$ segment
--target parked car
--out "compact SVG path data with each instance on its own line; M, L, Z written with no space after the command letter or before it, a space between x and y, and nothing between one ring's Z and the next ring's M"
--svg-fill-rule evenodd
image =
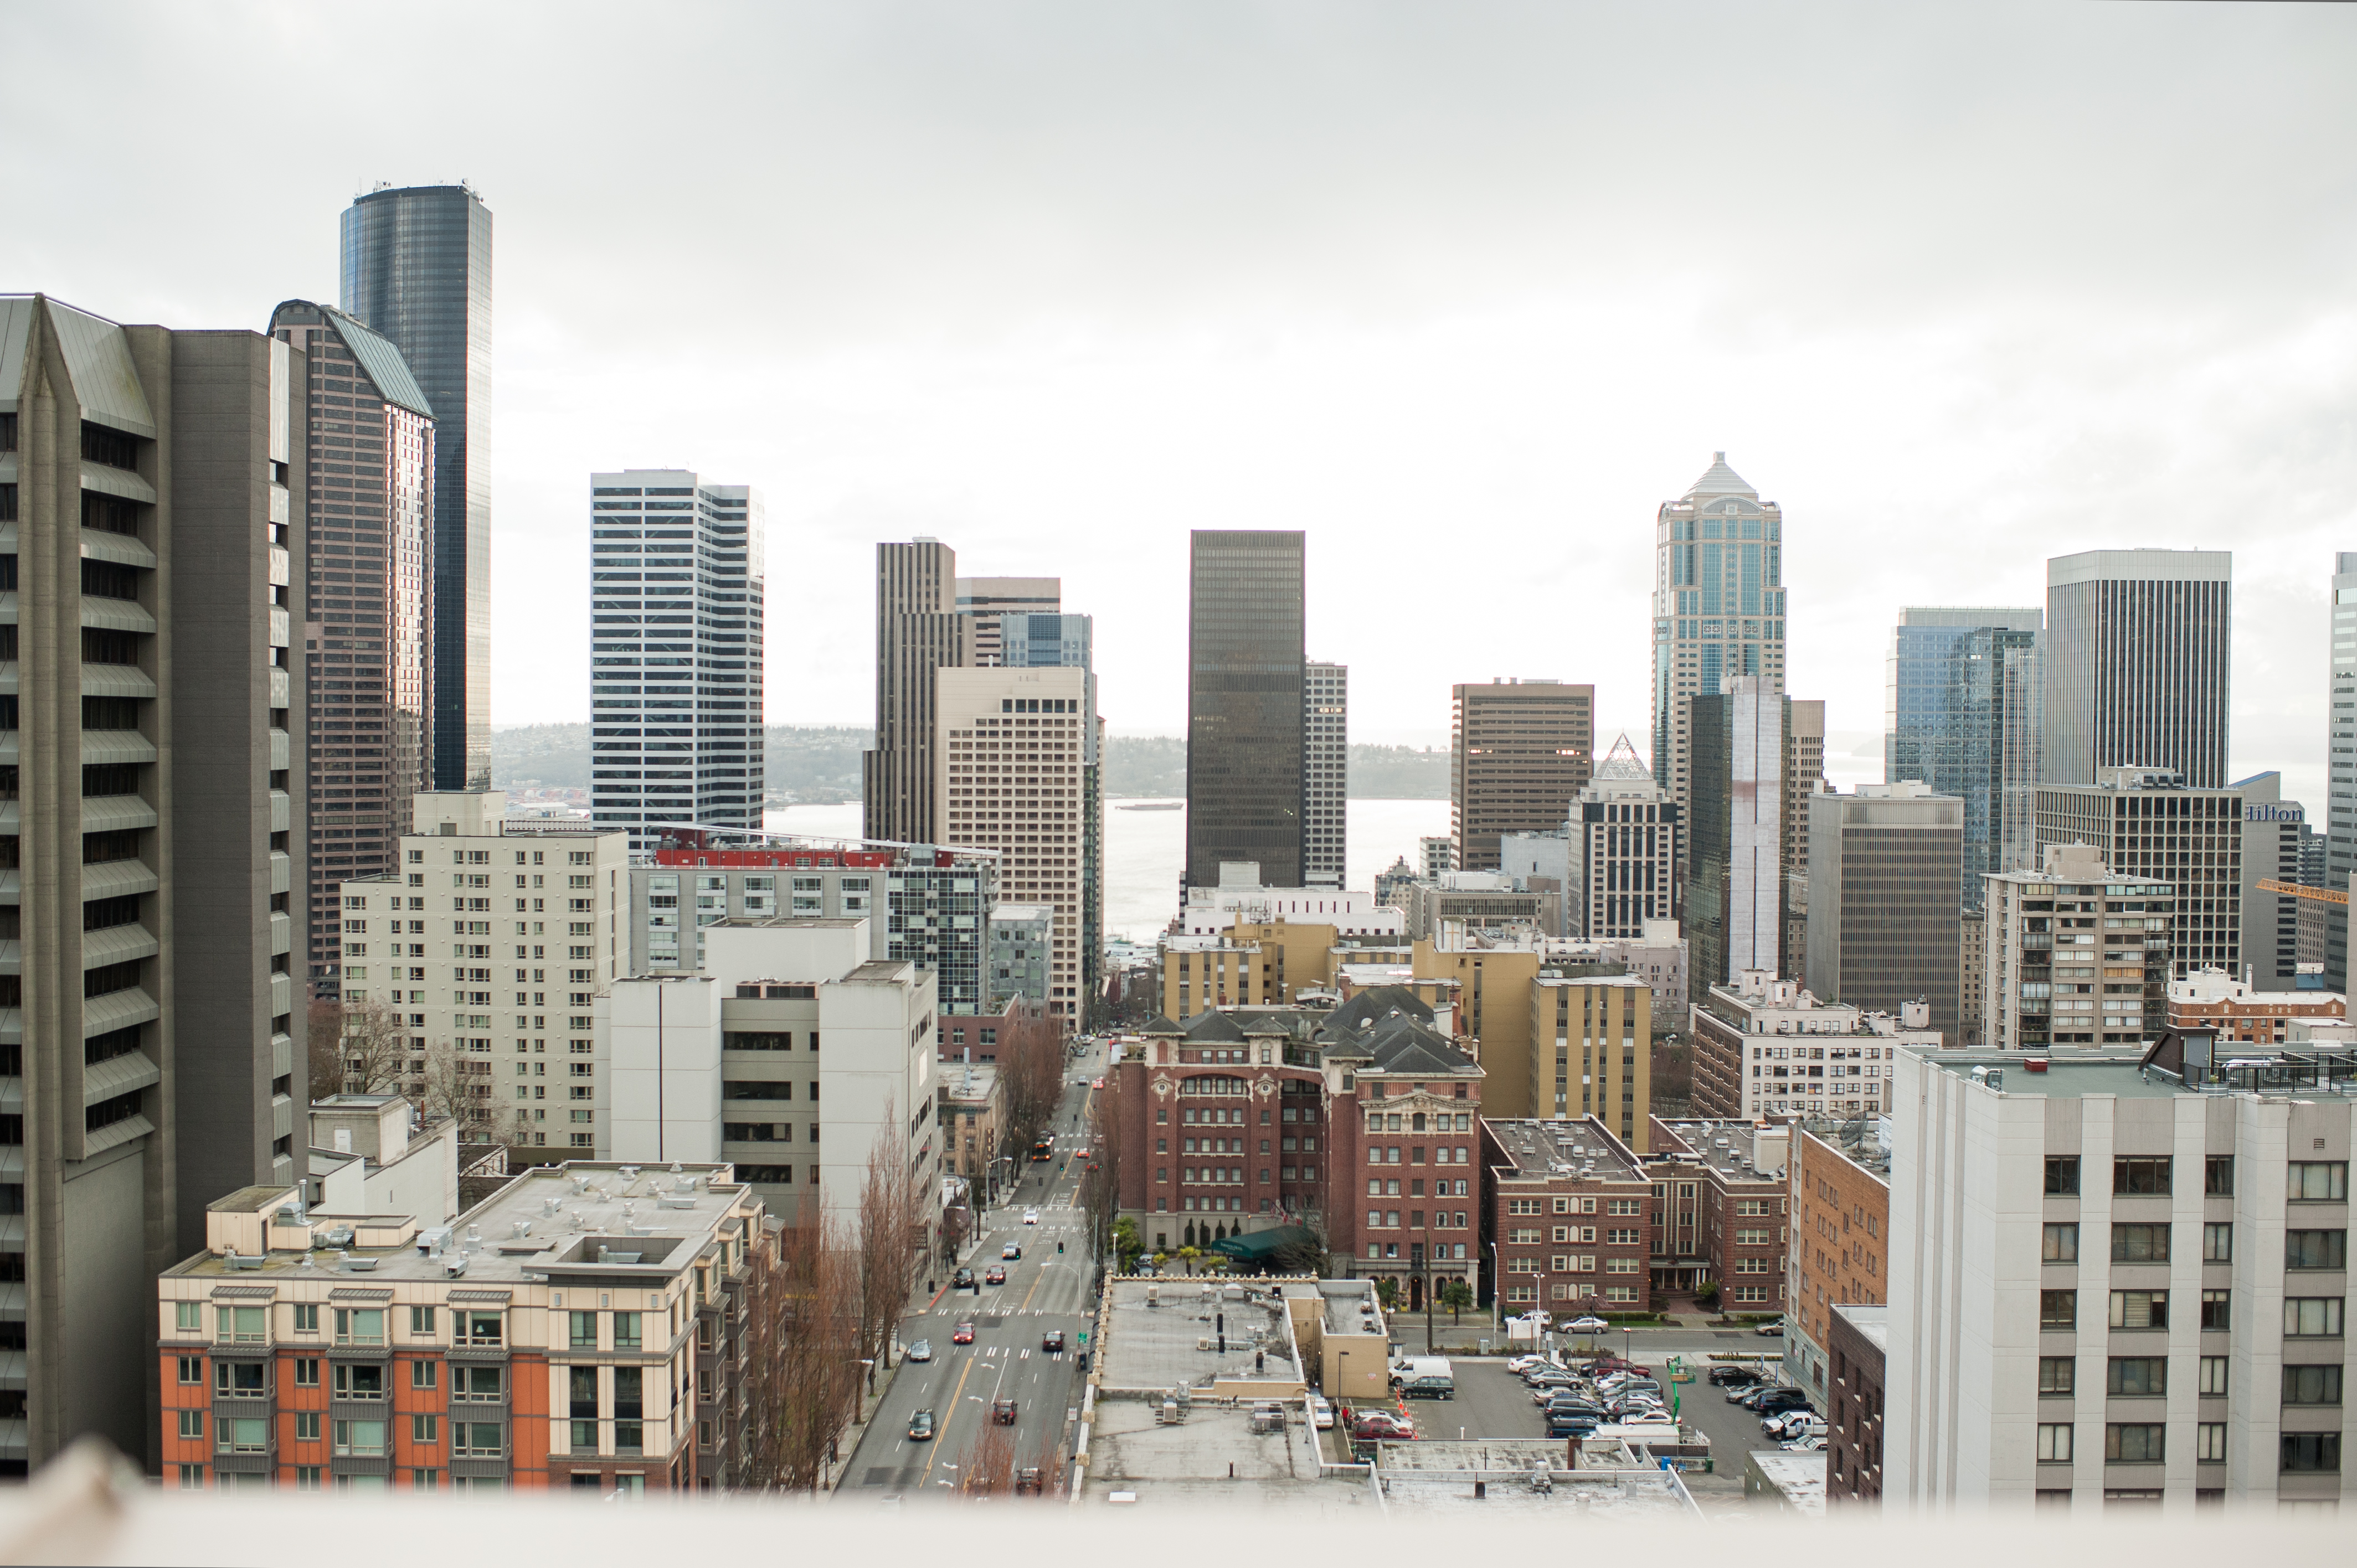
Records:
M1602 1423L1593 1414L1567 1412L1551 1412L1544 1417L1545 1435L1550 1438L1586 1437L1593 1434Z
M1592 1334L1609 1331L1611 1326L1605 1320L1595 1316L1583 1316L1574 1320L1566 1326L1567 1331L1579 1334Z
M1781 1443L1779 1446L1786 1451L1800 1452L1822 1452L1827 1447L1827 1441L1824 1433L1814 1434Z
M1560 1369L1544 1367L1525 1374L1523 1380L1527 1386L1534 1389L1547 1387L1568 1387L1578 1381L1572 1374Z
M951 1341L954 1345L972 1345L974 1341L974 1325L971 1320L958 1322L953 1328Z
M1062 1329L1046 1331L1042 1337L1042 1351L1049 1354L1061 1354L1065 1348L1065 1334Z
M1738 1365L1723 1364L1711 1367L1706 1377L1712 1384L1728 1387L1750 1387L1763 1380L1763 1374L1751 1368Z
M1017 1402L1012 1399L996 1399L992 1403L992 1418L995 1423L1012 1425L1017 1422Z
M1518 1376L1527 1376L1534 1371L1553 1368L1556 1365L1544 1356L1533 1354L1511 1358L1504 1363L1507 1370Z
M1308 1404L1312 1423L1317 1430L1331 1430L1335 1423L1335 1412L1332 1404L1321 1396L1314 1393L1308 1396Z
M1359 1440L1413 1440L1416 1434L1412 1424L1389 1412L1372 1410L1358 1412L1352 1419L1351 1436Z
M923 1409L915 1412L908 1431L908 1437L912 1441L931 1441L936 1433L936 1412L931 1409Z
M1805 1396L1793 1390L1787 1398L1765 1400L1751 1407L1760 1417L1778 1416L1794 1411L1808 1411L1810 1407Z
M1784 1324L1781 1317L1756 1325L1754 1334L1764 1337L1781 1337L1784 1333Z
M929 1340L920 1340L907 1346L903 1353L905 1360L919 1362L930 1362L932 1359L932 1350Z
M1789 1412L1774 1413L1762 1418L1762 1431L1770 1436L1787 1440L1822 1434L1826 1431L1826 1424L1814 1412L1805 1407L1800 1407Z

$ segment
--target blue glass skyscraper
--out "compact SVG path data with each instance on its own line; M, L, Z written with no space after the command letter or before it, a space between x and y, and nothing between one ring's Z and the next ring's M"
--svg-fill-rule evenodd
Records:
M1984 873L2028 867L2034 834L2030 791L2038 780L2039 650L2044 618L2040 608L1903 608L1892 637L1886 682L1885 782L1921 779L1937 794L1959 797L1964 803L1960 906L1967 914L1980 908Z
M489 588L491 414L491 216L479 194L463 185L376 189L358 199L341 215L340 306L397 347L436 414L429 687L433 710L428 725L433 789L488 789L490 774Z

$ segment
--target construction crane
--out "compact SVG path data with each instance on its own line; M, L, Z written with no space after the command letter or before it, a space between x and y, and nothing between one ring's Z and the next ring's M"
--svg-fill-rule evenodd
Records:
M2286 895L2299 898L2347 907L2350 902L2349 895L2345 892L2316 887L2268 879L2264 879L2255 884L2259 890Z

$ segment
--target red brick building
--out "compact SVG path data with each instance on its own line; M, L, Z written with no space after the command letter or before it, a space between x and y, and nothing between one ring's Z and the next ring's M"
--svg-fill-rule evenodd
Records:
M1145 1027L1139 1056L1119 1064L1122 1207L1153 1251L1165 1253L1280 1226L1299 1226L1324 1249L1335 1274L1398 1279L1404 1300L1420 1307L1425 1290L1453 1279L1474 1284L1481 1250L1477 1148L1481 1069L1434 1026L1431 1010L1406 991L1365 991L1338 1009L1243 1008L1209 1011L1181 1026L1158 1018Z
M1654 1184L1646 1161L1612 1134L1604 1123L1591 1117L1574 1120L1506 1120L1482 1123L1484 1199L1501 1297L1512 1316L1544 1307L1559 1321L1594 1313L1651 1311L1651 1269Z

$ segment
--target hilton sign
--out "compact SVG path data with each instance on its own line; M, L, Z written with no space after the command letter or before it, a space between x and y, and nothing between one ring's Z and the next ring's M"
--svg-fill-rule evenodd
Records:
M2297 804L2251 803L2245 805L2244 819L2248 823L2275 822L2299 823L2305 821L2304 807Z

